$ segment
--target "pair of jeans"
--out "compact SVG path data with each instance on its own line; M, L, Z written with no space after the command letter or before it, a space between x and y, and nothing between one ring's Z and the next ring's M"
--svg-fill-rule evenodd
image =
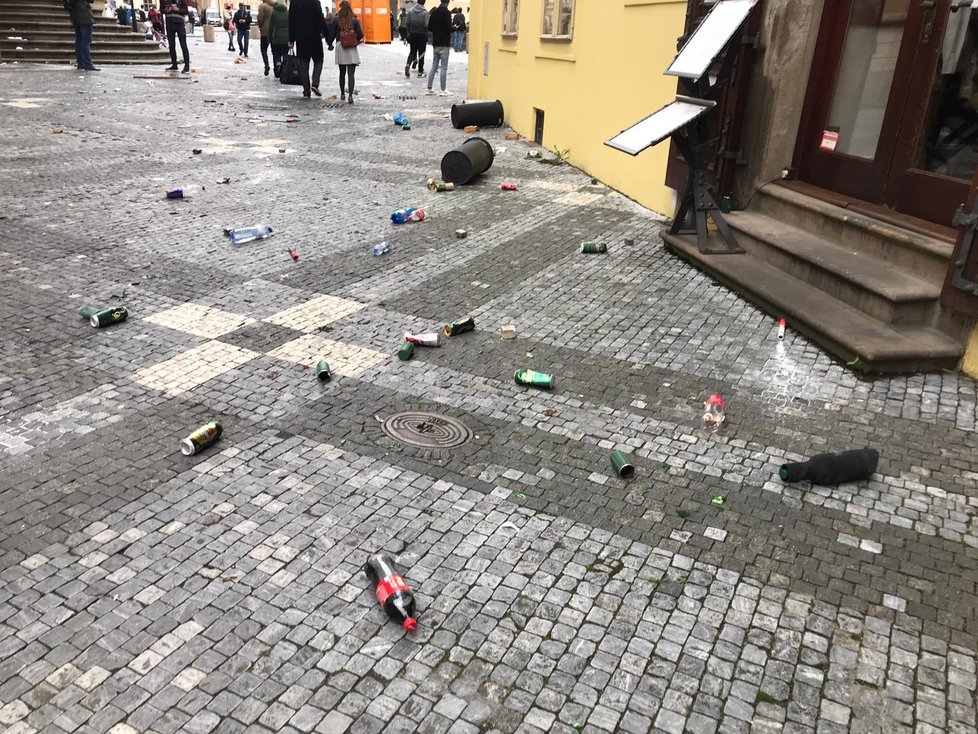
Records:
M427 34L411 34L409 37L410 50L407 62L408 67L417 60L419 76L424 74L424 61L427 44Z
M239 52L240 53L247 57L248 53L250 33L249 29L243 29L239 28L237 32L237 37Z
M433 48L433 60L427 83L428 89L431 90L433 85L436 74L440 67L440 86L442 91L445 91L447 87L447 82L448 62L450 50L449 46L437 46Z
M270 38L267 36L261 36L260 41L260 48L261 54L264 64L265 70L269 70L269 62L267 53L270 45Z
M311 87L319 88L322 69L325 58L321 55L318 57L299 57L301 77L304 95L309 95L311 92ZM309 64L311 60L313 63L313 70L311 82L309 74Z
M465 32L461 31L453 31L453 50L460 53L463 49L464 43Z
M234 35L232 30L227 30L228 37L229 41L229 50L234 51Z
M278 77L280 68L284 58L288 50L287 44L271 44L271 46L273 61L275 76Z
M93 27L92 23L75 27L75 49L77 65L81 68L88 68L93 66L91 55L91 44Z
M184 68L189 70L190 58L186 35L186 27L185 22L182 17L171 18L169 16L166 20L166 28L169 50L171 61L171 66L177 67L175 38L179 38L181 48L183 55Z

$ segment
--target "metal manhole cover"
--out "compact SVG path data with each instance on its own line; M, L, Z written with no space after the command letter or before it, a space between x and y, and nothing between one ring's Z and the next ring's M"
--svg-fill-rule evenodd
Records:
M443 449L457 447L463 445L472 439L473 433L467 426L453 418L425 412L410 411L393 415L383 422L382 429L386 435L398 442L414 447L430 449Z

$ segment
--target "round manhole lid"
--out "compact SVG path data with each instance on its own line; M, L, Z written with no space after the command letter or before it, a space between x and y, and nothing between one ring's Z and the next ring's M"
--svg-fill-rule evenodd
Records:
M473 438L472 430L456 419L432 413L413 411L394 414L383 422L382 429L391 439L410 446L428 449L444 449L462 446Z

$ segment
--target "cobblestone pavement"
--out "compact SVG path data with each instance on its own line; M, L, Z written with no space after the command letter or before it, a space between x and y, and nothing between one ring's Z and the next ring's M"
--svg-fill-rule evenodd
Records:
M257 58L236 66L222 46L196 44L193 80L136 79L132 68L108 68L97 74L10 64L0 66L2 187L0 397L0 724L10 732L603 732L973 732L976 728L978 525L975 383L953 373L862 381L796 335L779 345L774 321L662 250L656 217L573 169L528 162L529 145L488 129L498 157L487 177L452 193L432 194L424 187L444 152L465 138L447 124L448 99L424 96L421 80L400 75L402 48L365 48L357 105L338 104L334 65L327 63L323 100L307 100L262 76ZM829 489L782 485L776 470L786 458L867 445L881 449L881 467L871 481ZM410 637L384 618L361 570L368 552L394 553L419 599L420 630ZM377 418L420 409L461 419L474 435L456 450L415 449L386 437ZM469 313L479 327L402 363L395 355L404 330L430 330ZM181 456L177 441L211 418L225 424L221 442L197 457ZM132 312L126 323L97 331L77 317L78 306L123 304ZM697 426L703 399L715 390L727 397L729 421L714 435ZM263 221L276 227L271 239L232 247L221 229ZM512 371L527 366L557 375L551 393L517 386ZM434 207L428 222L394 228L388 212L424 202ZM629 483L614 476L607 457L615 447L631 453L638 471ZM165 186L203 183L207 190L187 201L163 201ZM310 369L321 357L333 364L334 380L321 385ZM606 256L579 254L584 239L610 242ZM404 109L414 129L404 133L382 117ZM449 85L460 92L465 61L455 60ZM520 182L519 192L499 191L503 175ZM372 258L370 246L387 239L392 251ZM507 322L518 328L515 342L498 338Z

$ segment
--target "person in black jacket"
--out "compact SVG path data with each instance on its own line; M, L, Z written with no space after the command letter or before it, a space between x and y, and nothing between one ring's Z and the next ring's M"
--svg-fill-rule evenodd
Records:
M405 13L405 24L410 50L404 72L406 77L410 77L410 70L417 64L419 78L424 78L424 66L428 27L428 11L424 8L425 0L418 0Z
M250 11L245 3L241 2L239 8L233 19L234 25L237 31L237 36L239 52L239 56L248 57L248 52L250 35L251 17Z
M91 7L91 0L69 0L66 6L69 11L71 23L75 32L75 51L78 70L99 71L93 64L91 57L91 45L94 17Z
M169 49L171 61L171 66L166 70L177 71L175 39L179 37L184 63L182 73L190 73L190 57L186 37L186 22L189 12L187 0L164 0L163 8Z
M448 96L447 81L448 63L452 37L452 18L448 6L449 0L441 0L439 7L431 11L428 23L428 28L431 33L433 50L433 59L427 82L427 94L433 94L433 85L436 73L441 69L440 79L441 95Z
M311 92L321 97L319 87L324 58L323 41L324 36L330 50L334 49L331 29L327 25L319 0L292 0L289 10L289 49L295 48L299 60L302 78L303 96L309 98ZM313 71L311 81L309 74L309 61L313 61Z

